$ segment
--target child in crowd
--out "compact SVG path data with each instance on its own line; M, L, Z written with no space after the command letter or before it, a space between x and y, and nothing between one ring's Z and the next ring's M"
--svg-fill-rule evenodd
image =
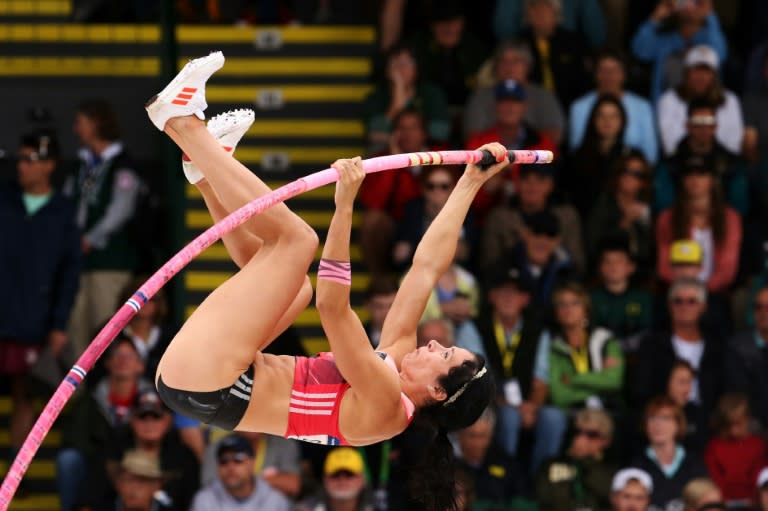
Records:
M760 471L768 462L766 455L766 442L751 430L750 424L752 420L747 397L741 394L732 393L723 395L719 401L715 418L716 435L711 438L706 448L705 459L710 475L722 491L724 499L730 504L742 504L752 502L755 496L754 485Z
M639 335L652 326L652 300L649 293L632 285L631 279L636 270L636 265L631 255L628 244L621 239L605 240L601 248L599 263L600 286L591 291L592 319L593 324L607 328L619 338L625 351L636 351Z

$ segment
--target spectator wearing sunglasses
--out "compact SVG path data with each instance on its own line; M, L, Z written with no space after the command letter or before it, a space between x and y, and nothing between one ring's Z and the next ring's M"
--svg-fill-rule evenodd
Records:
M652 477L653 489L651 496L651 505L661 509L679 509L682 505L679 500L685 484L692 479L707 476L706 466L700 456L688 450L680 443L686 431L686 422L684 413L670 397L660 396L649 401L645 408L643 424L648 443L643 453L633 460L632 465L645 471Z
M424 168L421 174L422 186L422 192L421 196L408 202L405 206L403 216L397 227L392 257L395 268L399 270L405 270L410 264L416 247L429 226L445 204L458 179L458 174L454 166L432 166ZM472 211L470 211L463 223L454 262L463 265L468 265L472 257L472 249L476 243L477 235Z
M218 476L216 480L196 493L190 511L208 511L214 509L218 511L254 511L258 510L287 511L291 509L290 501L258 476L254 476L254 466L255 460L253 448L250 442L240 435L234 434L225 438L219 443L216 454L218 466Z
M362 456L357 449L349 447L338 447L329 451L324 462L322 488L318 494L310 497L303 501L296 507L296 511L337 511L348 510L369 511L373 510L371 495L366 482L365 469L365 464Z
M117 430L115 441L106 446L106 462L92 472L86 486L87 490L86 501L94 510L108 509L117 494L121 461L128 452L137 451L143 454L157 459L161 470L165 473L174 475L163 483L163 488L169 499L168 507L172 511L186 511L189 507L193 493L199 486L199 464L193 452L183 444L177 430L173 428L173 414L163 403L154 389L139 392L134 405L129 412L128 424Z
M687 399L704 410L713 410L721 392L723 357L720 339L709 329L702 328L701 319L706 309L707 293L703 284L696 279L682 278L675 281L670 288L668 295L668 302L670 321L670 329L650 333L641 341L636 372L630 378L632 396L636 407L643 407L651 397L665 393L667 383L673 367L678 359L686 360L697 373ZM696 430L708 431L708 422L702 416ZM698 449L704 446L694 446Z
M612 442L614 427L613 420L605 411L594 409L583 409L577 413L574 419L574 435L568 449L564 455L550 460L544 465L537 478L535 486L535 492L540 509L551 511L594 510L609 509L613 475L616 469L605 460L604 454Z
M694 156L707 161L717 179L722 183L724 200L742 215L748 213L750 205L746 164L744 159L722 145L716 136L719 120L717 106L707 99L693 99L687 105L687 114L684 135L669 156L658 165L654 174L654 210L658 212L672 205L686 173L687 162Z
M652 170L647 160L639 150L626 147L609 173L607 185L600 194L590 215L586 230L587 246L591 248L590 260L596 267L599 263L599 250L606 239L626 238L628 251L636 266L638 273L637 277L648 277L654 270L653 231L651 223L651 180Z
M738 333L731 337L726 344L725 360L726 358L725 383L726 389L731 392L740 392L746 394L749 398L750 407L755 417L763 427L768 426L768 286L763 286L755 295L752 301L752 309L754 321L754 327Z

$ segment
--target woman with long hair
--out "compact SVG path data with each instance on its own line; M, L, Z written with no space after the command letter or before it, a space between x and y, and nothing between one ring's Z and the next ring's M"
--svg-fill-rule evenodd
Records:
M316 305L332 351L311 358L270 355L261 351L290 324L308 304L313 293L307 272L318 245L316 233L284 204L278 204L255 216L225 238L225 244L240 270L205 299L183 325L160 360L156 381L161 397L175 411L226 429L254 431L330 445L368 445L400 434L413 421L425 425L431 433L425 458L431 469L417 474L423 486L419 496L431 510L455 509L452 451L446 432L471 425L493 397L493 382L482 358L466 350L444 347L434 341L416 350L416 330L430 292L453 259L461 225L475 195L485 182L509 164L506 148L496 143L484 146L499 162L484 171L475 165L468 165L448 200L423 237L385 321L377 351L373 351L361 323L350 304L350 236L354 200L365 175L360 158L339 160L332 165L339 173L335 197L336 206L319 266ZM212 119L207 128L201 120L205 107L205 82L225 63L222 53L218 52L190 62L166 88L146 105L150 120L177 143L194 169L190 170L215 221L270 191L266 184L231 156L232 133L244 134L253 119L251 111L235 111Z
M584 220L588 218L596 197L602 193L611 170L621 155L624 148L624 133L627 122L626 112L620 100L614 96L605 95L598 98L591 110L582 144L573 154L571 168L563 175L563 186Z
M587 235L588 245L593 251L591 259L596 261L597 251L603 240L610 238L628 239L629 252L642 273L652 270L653 264L651 214L650 206L652 169L641 151L626 147L612 169L608 179L608 186L598 198L589 220Z
M728 288L736 277L738 266L742 233L742 227L740 215L724 202L721 184L708 161L698 158L691 158L681 169L681 185L677 187L677 198L674 204L659 215L656 227L657 253L657 267L660 278L668 284L673 278L670 257L670 251L673 241L681 239L692 239L697 241L703 250L703 262L698 278L705 283L709 291L719 292Z

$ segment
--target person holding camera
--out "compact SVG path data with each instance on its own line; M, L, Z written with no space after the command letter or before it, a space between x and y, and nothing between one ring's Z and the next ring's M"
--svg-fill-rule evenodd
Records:
M650 98L655 102L666 88L677 86L682 75L684 54L687 48L700 44L708 45L714 49L720 61L724 61L727 55L727 43L717 16L713 9L712 0L660 0L649 19L639 27L631 42L632 53L640 60L650 62L654 65Z

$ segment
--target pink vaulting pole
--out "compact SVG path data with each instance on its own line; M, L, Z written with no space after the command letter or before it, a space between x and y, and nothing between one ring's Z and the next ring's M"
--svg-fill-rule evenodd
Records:
M98 359L116 336L134 316L158 291L164 285L193 259L211 245L255 215L276 204L287 200L307 191L335 182L338 177L336 169L328 168L292 182L256 199L230 214L198 236L160 268L117 312L98 334L67 374L41 413L18 453L0 488L0 511L7 511L20 482L48 432L71 396ZM420 165L480 163L489 165L495 161L488 152L476 151L442 151L401 154L368 159L363 162L366 173L370 173ZM509 151L510 161L524 164L551 163L553 156L550 151Z

